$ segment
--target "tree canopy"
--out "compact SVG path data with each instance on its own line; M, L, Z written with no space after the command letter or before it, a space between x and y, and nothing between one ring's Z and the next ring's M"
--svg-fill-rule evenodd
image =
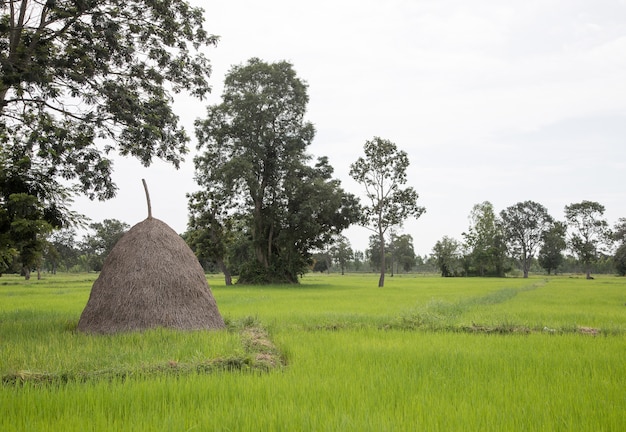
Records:
M585 267L587 279L591 278L591 265L598 257L603 245L610 240L610 233L608 227L608 223L603 217L605 207L599 203L585 200L579 203L575 203L565 206L565 214L566 222L571 230L571 232L568 244L572 250L578 257Z
M467 267L467 274L476 274L480 276L493 275L503 277L506 271L506 261L507 251L504 232L502 222L497 217L492 203L488 201L474 205L469 217L470 221L470 226L467 232L462 233L469 252Z
M157 157L178 166L187 150L188 138L172 108L173 94L183 91L202 99L209 91L210 63L201 50L218 40L203 29L203 11L182 0L57 0L53 1L11 0L0 4L0 173L0 207L6 207L10 194L23 193L35 197L44 212L44 222L53 223L47 216L54 212L64 225L76 221L65 205L74 193L105 200L114 196L116 188L112 178L112 154L137 157L146 167Z
M544 233L550 226L553 220L544 206L534 201L524 201L511 206L500 212L509 252L521 262L524 278L528 278L531 262L541 243Z
M304 120L308 100L307 85L297 77L292 65L287 62L267 63L253 57L246 64L234 66L226 76L222 103L208 107L207 118L196 121L196 132L201 153L195 158L196 180L202 190L190 196L190 205L194 212L193 222L205 221L206 228L221 234L227 219L236 219L248 238L251 257L239 270L239 283L297 282L298 276L307 270L312 249L321 248L357 219L357 199L343 191L338 180L332 178L333 170L326 157L320 157L312 167L309 163L313 158L306 152L314 137L314 125Z

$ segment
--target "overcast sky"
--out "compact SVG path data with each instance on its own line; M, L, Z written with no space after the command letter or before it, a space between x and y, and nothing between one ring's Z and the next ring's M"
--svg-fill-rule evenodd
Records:
M219 103L224 77L230 67L256 56L267 62L286 60L292 63L298 76L308 83L309 105L307 120L315 124L317 135L308 152L316 156L327 156L345 190L360 195L363 189L349 178L349 165L361 155L365 141L376 136L391 140L410 155L409 185L416 189L427 212L418 220L406 223L402 232L413 235L416 253L429 255L435 243L445 235L459 239L469 225L468 216L474 204L490 200L497 212L520 201L533 200L543 204L556 219L563 219L563 206L584 200L597 201L606 207L605 217L612 226L626 211L626 0L376 0L257 1L226 0L206 2L195 0L191 3L205 7L207 32L221 36L218 46L207 52L213 63L213 95L203 103L180 97L175 107L193 139L190 148L196 149L192 126L194 119L205 116L205 105ZM133 160L117 159L114 177L120 189L117 198L103 203L77 199L75 209L96 221L114 217L133 225L147 216L141 178L146 178L150 189L154 215L179 232L185 231L187 219L186 193L194 189L192 155L178 172L160 161L146 170ZM345 232L355 249L365 250L370 232L358 227Z

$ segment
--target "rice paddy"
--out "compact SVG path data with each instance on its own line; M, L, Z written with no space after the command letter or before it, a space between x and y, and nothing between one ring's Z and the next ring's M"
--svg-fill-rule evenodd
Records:
M188 431L335 431L463 430L626 431L626 279L606 276L590 281L575 277L537 277L529 279L440 278L411 275L387 279L385 288L376 288L376 275L306 275L300 286L226 287L218 276L209 279L216 302L227 323L228 330L185 332L161 329L110 336L85 335L75 330L95 275L46 275L42 281L25 282L12 276L0 278L0 430L7 431Z

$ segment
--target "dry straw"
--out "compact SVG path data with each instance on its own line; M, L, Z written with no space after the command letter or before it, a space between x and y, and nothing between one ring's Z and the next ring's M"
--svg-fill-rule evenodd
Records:
M225 325L205 277L203 270L194 254L182 238L164 222L152 217L148 192L144 181L149 211L148 218L132 227L117 243L105 260L100 275L94 283L88 302L79 320L78 329L90 333L112 333L162 327L190 330L203 329L222 329Z

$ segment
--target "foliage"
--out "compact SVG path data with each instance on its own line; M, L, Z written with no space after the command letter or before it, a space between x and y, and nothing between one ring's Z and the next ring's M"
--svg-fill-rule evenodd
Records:
M240 267L238 283L298 282L298 276L308 269L311 250L321 248L356 219L357 202L355 198L341 189L339 181L332 178L333 170L324 156L313 166L308 165L312 157L305 153L314 136L313 124L304 121L308 97L306 84L298 78L291 64L285 61L269 64L253 57L244 65L234 66L227 75L221 104L208 107L206 119L196 121L196 132L202 153L195 158L196 179L203 192L190 197L190 205L195 211L194 218L205 218L221 243L226 219L234 217L246 223L249 247L253 252L253 258ZM223 251L213 251L216 256Z
M493 206L490 202L487 201L474 205L469 217L470 221L470 226L467 232L462 233L465 240L465 246L468 251L468 261L466 264L466 273L482 276L491 275L503 277L508 269L506 258L507 260L506 235L502 223L496 216Z
M399 150L393 142L375 136L372 140L365 141L364 149L365 157L360 157L350 166L350 176L364 187L369 204L362 208L361 224L376 233L380 247L379 253L381 262L380 269L379 287L384 287L385 267L385 243L384 236L390 228L402 225L404 221L410 217L418 218L425 212L425 208L417 205L418 193L411 187L401 188L407 181L407 169L409 165L408 155L405 151Z
M393 276L393 265L396 264L396 273L399 273L400 268L405 272L409 272L416 264L416 256L414 251L413 240L412 236L409 234L404 234L398 235L392 232L388 248L390 252L391 264L391 270Z
M618 222L615 223L611 236L613 241L621 243L626 243L626 218L619 218Z
M111 153L137 157L146 167L156 157L179 166L189 140L172 109L172 93L186 92L202 99L209 91L210 64L200 50L216 43L217 38L207 34L203 28L203 11L182 0L119 0L97 1L51 0L12 0L2 2L0 8L0 205L5 217L10 194L27 194L34 198L42 213L41 224L66 227L81 220L68 209L72 196L80 192L91 198L107 199L114 196L116 187L112 179ZM5 261L17 247L7 240L6 231L1 231L0 257Z
M622 276L626 276L626 218L620 218L615 225L612 233L612 237L613 241L618 242L618 246L615 252L614 257L614 262L617 272Z
M210 71L208 60L198 51L201 47L216 44L216 38L203 30L203 11L181 0L79 1L60 0L43 2L31 0L2 2L0 36L0 103L3 145L9 146L12 162L28 160L30 166L50 178L76 179L89 197L110 198L116 190L111 178L111 162L105 155L114 150L123 155L133 155L148 165L154 156L178 165L188 140L171 108L171 92L187 91L194 96L203 97L211 90L207 81ZM105 138L106 146L98 143Z
M617 249L614 255L614 264L617 271L620 276L626 276L626 243L622 243Z
M591 263L597 260L603 250L603 248L610 239L610 234L607 221L602 217L605 210L604 206L596 202L588 201L572 204L565 206L565 216L567 225L570 229L569 246L581 262L585 265L587 278L591 278Z
M533 201L524 201L511 206L500 212L500 217L502 222L509 253L518 258L522 265L523 273L523 278L528 278L531 262L540 244L544 233L553 221L546 208L542 205Z
M445 236L437 242L433 248L433 254L442 277L462 276L464 273L462 253L462 244L457 240L447 236Z
M344 236L340 234L335 240L329 251L334 261L340 266L341 274L343 275L348 264L348 262L354 258L354 253L351 247L348 239Z
M539 265L543 268L550 274L553 269L555 273L564 260L563 252L566 248L566 234L567 228L564 222L553 221L552 226L542 233L542 246L538 254L538 259Z
M34 196L24 193L10 194L1 215L3 220L0 224L6 227L6 233L2 236L4 240L4 265L4 270L8 267L8 257L19 257L23 275L29 280L31 270L40 264L46 243L45 238L48 233L58 226L53 225L54 218L46 217L45 213L46 209L41 206L39 202ZM3 270L0 266L0 274ZM47 221L52 218L52 222Z
M93 233L86 235L82 242L81 249L89 258L89 263L91 270L100 271L105 259L118 241L130 227L127 223L114 219L106 219L101 222L91 223L89 226Z
M236 218L227 214L224 210L228 197L222 194L218 197L215 188L208 182L203 182L202 177L207 171L197 166L196 180L200 183L207 184L207 190L188 194L189 204L189 219L186 240L200 261L208 261L214 263L224 275L227 286L232 284L232 278L228 261L227 255L234 242L233 227L237 222ZM197 164L202 164L201 159L197 158Z

